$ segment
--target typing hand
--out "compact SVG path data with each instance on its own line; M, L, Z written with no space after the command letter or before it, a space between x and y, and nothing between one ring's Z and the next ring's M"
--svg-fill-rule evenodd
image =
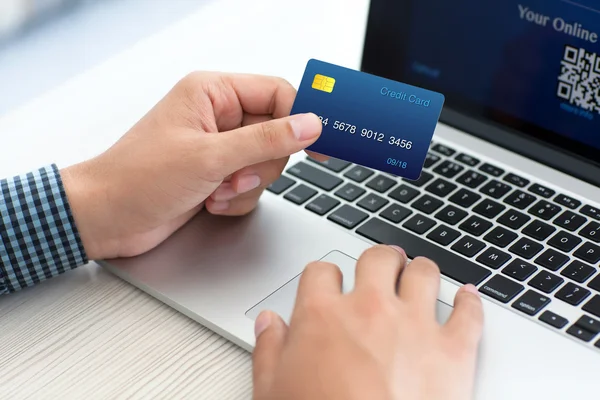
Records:
M357 264L354 290L346 295L341 292L341 274L336 265L320 262L309 264L301 277L295 306L289 327L275 314L268 311L261 313L256 321L257 342L253 354L254 400L344 399L465 400L472 397L477 351L482 329L483 318L481 301L474 286L465 286L456 294L454 311L445 325L440 325L434 317L440 278L439 269L431 260L418 257L404 268L406 257L401 249L384 246L376 246L363 253ZM397 294L395 284L402 269L402 273Z
M90 259L100 259L133 256L148 251L163 241L204 207L211 213L230 216L247 214L254 209L264 188L278 178L290 155L311 145L321 133L322 126L317 116L308 114L289 117L296 91L289 83L277 78L248 75L231 75L212 73L193 73L181 81L161 101L112 147L96 158L61 171L62 178L85 249Z

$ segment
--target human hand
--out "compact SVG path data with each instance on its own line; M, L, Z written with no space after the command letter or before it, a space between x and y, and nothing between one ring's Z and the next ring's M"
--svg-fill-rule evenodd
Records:
M436 264L425 258L417 257L405 267L406 255L400 248L376 245L362 254L357 263L354 290L342 295L342 275L337 265L321 262L310 263L301 276L294 310L288 328L280 317L269 311L259 314L255 326L257 341L253 356L254 400L344 399L415 400L466 400L472 397L477 353L483 322L482 304L475 287L469 284L458 291L451 317L443 326L434 319L441 274Z
M112 147L98 157L61 171L62 179L85 250L90 260L133 256L146 252L163 241L204 207L211 213L232 216L243 215L254 209L264 189L279 177L290 155L304 149L317 140L323 126L315 114L304 114L288 117L297 92L290 84L279 78L249 75L235 75L212 73L193 73L180 81L161 101Z

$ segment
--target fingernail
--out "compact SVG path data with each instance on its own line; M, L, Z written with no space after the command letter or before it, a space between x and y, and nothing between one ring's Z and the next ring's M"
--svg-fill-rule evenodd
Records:
M211 210L214 211L223 211L229 208L230 203L227 201L217 201L212 205Z
M390 247L402 254L406 259L407 257L406 252L400 247L395 245L391 245L388 247Z
M262 332L268 328L272 321L271 314L269 311L264 311L260 313L255 322L255 337L258 338Z
M215 201L220 202L228 201L236 197L239 193L234 191L230 183L223 183L219 188L215 190L211 196Z
M463 290L471 293L479 297L480 295L477 289L474 285L470 284L467 284L463 286Z
M241 193L245 193L251 191L259 186L261 181L259 176L255 175L248 175L238 178L238 188L237 192L241 194Z
M296 138L301 141L304 141L312 139L316 137L320 134L322 128L322 124L320 120L316 115L311 113L305 114L300 114L293 116L290 122L293 131Z

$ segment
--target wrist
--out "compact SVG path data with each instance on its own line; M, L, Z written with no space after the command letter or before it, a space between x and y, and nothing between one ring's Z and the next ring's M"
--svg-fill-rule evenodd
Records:
M61 170L60 173L67 199L69 203L75 224L87 256L91 260L110 258L114 252L108 235L110 216L108 205L108 192L105 178L94 172L93 166L96 160L92 160L77 164Z

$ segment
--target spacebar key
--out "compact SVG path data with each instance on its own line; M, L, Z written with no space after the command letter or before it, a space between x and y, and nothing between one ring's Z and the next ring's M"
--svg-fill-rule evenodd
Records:
M409 257L412 259L418 256L424 256L436 262L441 270L442 274L463 284L470 283L477 285L490 275L490 271L429 242L412 234L400 229L377 218L372 218L361 226L356 232L361 235L375 242L390 245L397 245L403 248Z

